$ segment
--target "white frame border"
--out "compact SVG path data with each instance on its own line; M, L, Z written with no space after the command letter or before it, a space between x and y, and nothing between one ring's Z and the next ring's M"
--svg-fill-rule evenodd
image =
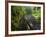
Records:
M22 34L33 33L39 33L43 32L43 5L41 4L28 4L16 3L8 3L8 34ZM24 31L11 31L11 5L18 6L36 6L41 7L41 30L36 30Z

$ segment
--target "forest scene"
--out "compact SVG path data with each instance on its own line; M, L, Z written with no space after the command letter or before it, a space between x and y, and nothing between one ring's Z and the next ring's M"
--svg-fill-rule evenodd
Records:
M30 30L40 30L41 28L41 7L31 6L11 6L11 31L17 31Z

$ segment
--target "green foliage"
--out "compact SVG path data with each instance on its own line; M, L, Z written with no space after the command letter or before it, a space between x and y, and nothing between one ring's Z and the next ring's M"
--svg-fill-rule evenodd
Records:
M17 30L18 31L20 27L21 29L20 25L23 23L24 23L23 26L23 28L24 26L26 31L27 27L27 23L24 21L25 22L20 22L20 20L24 15L29 14L35 17L36 23L40 24L40 20L41 14L40 16L41 12L40 14L41 10L40 7L30 7L26 6L28 7L24 6L11 6L11 31L13 31ZM24 20L23 18L22 20ZM37 8L37 9L36 10L36 8Z
M26 14L25 9L24 7L18 6L11 6L11 16L12 14L11 18L12 22L11 20L12 27L11 25L11 30L19 30L19 22L22 16Z
M34 16L36 20L36 21L39 25L40 23L41 18L39 17L41 17L41 13L39 12L41 12L41 8L39 7L34 7L32 12L32 16Z

